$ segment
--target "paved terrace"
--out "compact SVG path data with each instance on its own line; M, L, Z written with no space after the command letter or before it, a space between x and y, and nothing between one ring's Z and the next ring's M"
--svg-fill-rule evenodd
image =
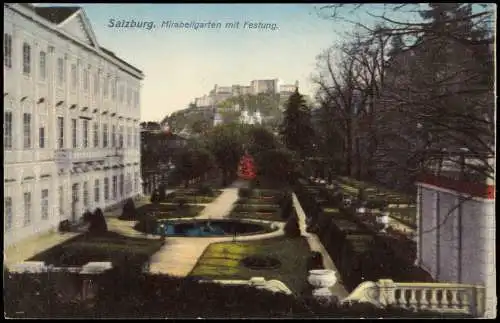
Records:
M304 211L295 193L293 193L293 204L298 216L299 220L299 225L301 232L302 236L306 237L311 251L316 251L322 254L324 268L332 270L337 273L338 282L331 288L332 293L340 299L346 298L349 294L345 288L342 283L341 277L339 277L339 272L333 261L328 253L322 244L318 236L312 233L306 232L306 216Z
M8 267L24 261L32 257L37 254L64 242L82 233L66 233L62 234L55 232L50 232L32 237L11 245L4 249L4 265Z

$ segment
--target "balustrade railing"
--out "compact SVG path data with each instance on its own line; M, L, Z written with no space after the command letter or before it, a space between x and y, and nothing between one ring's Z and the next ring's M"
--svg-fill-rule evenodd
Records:
M446 313L461 313L468 314L478 317L482 317L485 312L485 288L482 286L461 284L445 283L408 283L394 282L391 280L380 280L377 282L365 282L361 284L346 298L341 302L368 302L378 306L397 306L405 309L424 310Z

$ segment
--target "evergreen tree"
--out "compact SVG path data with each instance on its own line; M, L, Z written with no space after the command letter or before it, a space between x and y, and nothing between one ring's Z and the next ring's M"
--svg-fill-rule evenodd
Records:
M295 92L289 97L284 114L284 119L282 124L280 133L287 148L298 153L303 157L308 155L311 151L311 147L314 134L311 122L311 114L309 109L306 105L304 98L299 92L297 87Z
M473 20L472 4L450 3L429 3L429 9L420 11L421 17L426 20L430 20L426 29L426 34L432 34L436 36L444 36L456 39L475 41L483 39L486 35L485 30Z

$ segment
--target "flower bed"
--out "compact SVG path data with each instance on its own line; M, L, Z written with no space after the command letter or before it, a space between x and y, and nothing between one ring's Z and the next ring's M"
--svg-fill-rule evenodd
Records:
M272 199L254 198L239 198L236 204L243 204L270 205L274 205L278 202L276 199Z
M364 189L366 196L368 200L381 200L386 201L390 204L403 205L414 205L415 199L410 197L405 194L400 193L388 190L384 188L379 187L373 184L359 181L352 179L344 177L340 177L334 181L342 191L343 194L354 198L358 195L360 189Z
M256 199L240 198L231 212L230 215L231 218L248 218L265 220L272 221L283 221L285 220L282 213L287 211L283 209L285 205L274 204L270 204L271 202L264 199L264 204L262 199ZM255 202L258 204L253 204L250 202Z
M279 211L280 209L279 205L273 204L267 204L263 205L255 204L237 204L233 209L233 211L238 212L269 212L273 213Z
M285 220L281 217L280 210L273 212L269 212L247 211L233 211L229 214L229 218L238 219L255 219L271 221L277 221L281 222Z
M177 204L163 203L155 203L157 204L150 203L142 206L136 209L136 217L132 220L140 220L145 218L154 216L156 218L165 218L163 219L171 218L194 217L198 215L205 207L198 205L190 205L188 204L181 206Z
M196 204L207 204L213 202L216 198L215 196L211 196L189 195L183 195L180 193L176 192L172 192L167 195L165 201L163 202L178 203L179 203L179 201L183 200L187 203Z
M201 193L199 189L180 188L175 190L176 191L169 194L187 196L201 196L214 197L218 197L222 192L222 190L211 190L212 194L210 195Z

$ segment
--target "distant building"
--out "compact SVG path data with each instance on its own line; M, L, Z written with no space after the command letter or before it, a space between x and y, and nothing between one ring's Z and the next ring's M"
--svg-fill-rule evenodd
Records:
M279 86L279 93L283 94L287 94L291 95L298 87L299 86L299 82L297 80L296 83L294 85L290 85L284 84Z
M284 101L298 88L298 81L294 84L282 84L282 81L278 79L268 79L266 80L252 80L249 86L236 85L228 86L220 86L216 84L209 94L195 99L196 106L200 108L207 108L216 106L217 104L230 98L245 95L255 95L265 93L280 94L280 98Z
M195 103L196 107L207 107L212 106L213 102L212 98L211 96L203 95L205 96L201 97L195 99Z
M221 115L218 111L215 111L213 119L213 126L216 126L223 123L223 119Z
M252 94L267 93L279 93L280 89L280 83L281 83L279 79L274 79L270 80L255 80L251 81L250 86L252 90Z
M239 120L241 124L252 124L250 125L258 124L262 124L262 117L260 111L257 110L254 114L250 114L247 110L245 110L241 112Z

